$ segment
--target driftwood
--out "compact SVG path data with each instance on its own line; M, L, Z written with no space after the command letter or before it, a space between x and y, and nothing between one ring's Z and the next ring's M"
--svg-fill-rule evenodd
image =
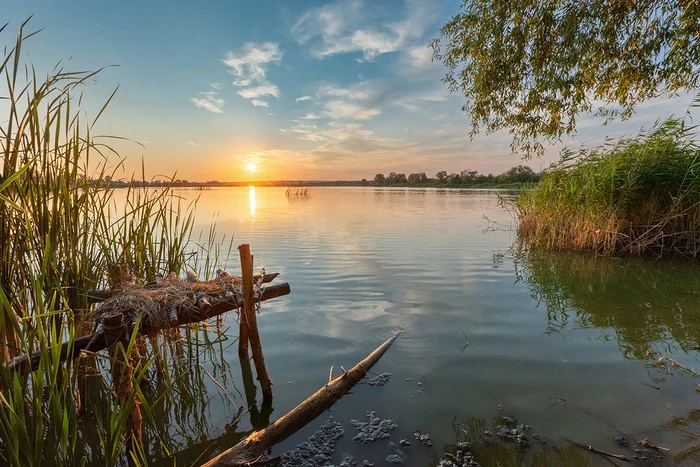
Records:
M677 367L690 373L695 376L700 376L697 372L690 368L671 358L666 356L663 356L658 359L658 362L661 363L664 359L671 363L672 365Z
M114 295L118 291L113 291L110 289L100 289L89 292L87 296L89 300L94 303L98 303L106 300ZM275 278L279 276L279 273L268 273L270 274L258 275L253 276L253 281L257 283L261 277L263 283L268 283L272 282Z
M253 463L257 460L270 448L286 439L320 415L331 406L361 380L391 346L400 333L385 342L367 357L352 368L335 377L322 388L288 413L264 429L253 433L233 447L222 453L204 465L209 467L216 466L241 466Z
M567 441L576 446L589 451L603 456L620 460L626 462L631 462L631 459L624 455L620 454L610 453L596 449L592 445L588 445L576 442L565 438Z
M244 302L242 293L232 295L214 303L208 309L203 310L193 304L190 309L178 309L176 313L177 325L181 325L205 320L242 307ZM101 330L92 334L74 339L71 346L71 342L66 342L61 345L60 361L77 358L83 350L95 352L108 348L103 330ZM12 359L6 367L11 371L25 371L30 367L32 372L38 368L41 357L41 351L35 351L30 356L24 355ZM289 294L291 290L289 284L283 283L266 287L259 301L265 301ZM149 335L162 330L161 324L152 324L144 319L141 323L140 334ZM169 325L174 321L171 313Z

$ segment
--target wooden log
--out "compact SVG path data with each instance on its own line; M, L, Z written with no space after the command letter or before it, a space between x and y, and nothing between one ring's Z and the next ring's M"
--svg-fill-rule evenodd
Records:
M113 296L114 292L110 289L99 289L92 291L87 294L88 300L93 303L97 303L102 302ZM256 282L262 277L262 282L266 284L271 282L281 274L278 273L267 273L263 275L257 275L253 276L253 281ZM171 280L167 278L163 280ZM180 280L176 278L172 280Z
M244 305L242 309L241 316L245 316L245 320L241 319L241 322L245 322L247 326L247 332L258 381L260 382L264 401L272 399L272 384L266 370L260 337L257 325L257 320L254 303L253 272L253 259L250 253L250 248L248 244L243 244L238 247L240 255L242 272Z
M191 309L177 310L178 325L201 321L223 314L234 309L240 308L243 302L242 294L235 294L214 304L205 313L193 305ZM103 329L95 333L77 338L70 342L64 342L61 346L60 361L77 358L83 350L93 352L97 352L107 348ZM36 351L29 355L21 355L11 360L7 366L8 370L13 372L18 371L23 372L29 370L34 371L38 368L41 357L41 351ZM259 301L265 301L289 294L291 290L287 282L266 287L264 295ZM161 330L161 326L152 324L147 321L142 321L141 325L140 334L149 335Z
M263 455L271 447L283 441L323 413L360 381L384 354L398 337L400 333L385 342L364 359L348 371L334 378L322 388L288 413L263 430L255 432L231 448L204 464L207 467L218 466L241 466L253 463Z

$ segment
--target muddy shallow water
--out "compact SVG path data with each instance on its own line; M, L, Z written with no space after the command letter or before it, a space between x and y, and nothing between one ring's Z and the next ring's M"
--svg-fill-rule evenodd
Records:
M234 250L226 268L238 271L236 245L250 242L256 267L279 273L292 287L291 295L265 303L258 320L274 397L272 412L247 408L234 339L238 332L230 318L223 327L229 340L220 340L198 360L218 381L205 377L206 395L181 401L163 420L171 428L180 466L202 461L230 445L252 427L276 419L327 382L330 366L349 368L399 329L404 333L374 369L375 374L392 373L385 385L360 384L324 415L272 451L276 456L307 440L331 415L345 429L330 459L339 465L347 455L382 466L392 453L401 456L405 465L428 465L460 441L470 441L481 465L608 465L608 461L573 445L570 441L621 454L642 457L634 442L645 438L672 451L659 461L656 451L650 457L657 465L700 462L700 458L681 451L699 443L699 379L658 358L667 356L688 367L700 368L700 267L682 262L597 258L593 256L525 251L517 247L513 222L509 214L497 205L499 192L355 188L314 188L310 198L288 199L279 188L180 190L185 198L200 196L196 231L206 230L216 212L218 234L234 235ZM358 433L350 420L366 421L370 410L380 419L390 419L397 427L385 438L366 444L352 439ZM527 445L497 436L504 417L531 426ZM172 465L154 441L150 457L154 464ZM431 435L431 446L416 440L415 432ZM614 437L628 437L630 447L619 447ZM412 443L402 448L402 438Z

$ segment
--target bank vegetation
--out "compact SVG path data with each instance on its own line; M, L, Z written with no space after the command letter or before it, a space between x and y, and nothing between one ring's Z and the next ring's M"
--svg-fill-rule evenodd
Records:
M606 255L626 254L637 255L678 256L697 259L700 255L700 148L695 140L694 127L679 119L669 119L634 137L611 141L601 147L565 151L560 161L544 172L538 185L522 193L514 204L520 234L534 245L557 250L587 250Z

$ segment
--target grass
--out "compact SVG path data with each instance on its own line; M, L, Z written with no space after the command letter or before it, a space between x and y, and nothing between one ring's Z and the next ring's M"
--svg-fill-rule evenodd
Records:
M668 119L651 130L635 137L612 141L602 147L577 151L565 151L560 162L544 172L537 187L523 191L514 205L519 224L519 233L532 244L556 250L586 250L607 255L627 254L636 255L677 256L696 258L700 257L700 150L693 138L693 127L678 119Z
M118 404L112 395L107 354L90 355L75 361L59 362L58 345L91 332L87 292L106 284L109 265L127 263L140 279L151 280L159 273L183 272L188 265L205 277L213 271L220 256L229 255L232 247L216 233L215 223L197 239L193 235L195 203L182 200L169 185L158 189L138 187L132 182L127 190L116 190L104 181L114 179L123 171L123 160L108 144L120 137L97 133L97 123L117 91L111 94L94 118L88 121L82 108L82 90L99 72L73 72L59 64L45 76L23 61L25 44L37 31L28 31L29 19L21 25L16 41L0 57L0 106L8 111L0 120L0 364L19 354L41 350L39 370L28 374L10 374L0 365L0 463L23 466L92 464L121 465L170 455L178 434L160 426L169 414L179 414L175 422L198 434L206 428L188 423L191 411L203 410L210 396L193 382L205 380L196 364L189 378L171 374L172 356L186 357L168 350L165 342L172 340L185 352L209 353L212 359L225 340L219 328L191 327L163 338L164 344L153 344L133 336L126 351L138 344L146 358L134 371L134 400L139 399L146 426L144 439L128 444L123 429L128 407ZM142 392L140 383L148 372L152 389Z

